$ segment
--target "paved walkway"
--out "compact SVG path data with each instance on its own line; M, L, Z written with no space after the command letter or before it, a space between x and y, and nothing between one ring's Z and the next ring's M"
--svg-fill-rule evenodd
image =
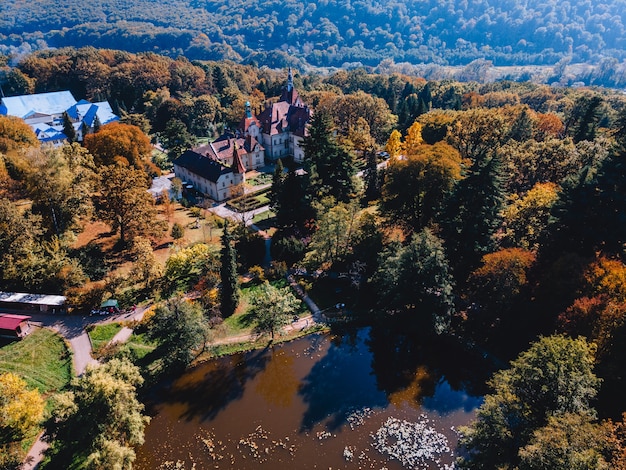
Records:
M269 205L250 211L242 213L237 212L231 210L226 207L226 203L223 203L216 206L206 209L209 211L222 218L227 219L234 221L238 223L245 222L245 226L249 226L253 225L253 220L256 215L264 213L270 211Z
M122 316L118 315L105 317L89 317L65 315L45 315L31 314L33 321L56 331L68 341L73 352L73 365L76 376L81 376L89 364L95 365L99 363L91 356L92 348L90 339L85 329L89 324L108 323L115 321L141 319L146 308L139 308L133 314ZM22 470L36 470L43 459L43 454L50 446L42 440L42 433L29 451L22 465ZM127 341L132 333L131 329L125 327L111 341Z

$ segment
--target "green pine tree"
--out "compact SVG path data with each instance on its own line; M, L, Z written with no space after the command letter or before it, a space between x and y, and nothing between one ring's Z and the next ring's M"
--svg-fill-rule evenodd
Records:
M314 114L309 131L309 135L304 138L303 144L305 155L305 161L313 191L319 199L328 196L332 196L339 202L348 202L354 194L355 188L352 178L355 172L350 153L338 143L333 133L333 123L329 114L324 111Z
M221 311L224 318L231 316L235 311L239 303L240 295L237 271L236 266L236 252L233 243L233 236L226 221L222 237L221 264L220 272L221 282L220 298L221 306Z
M93 122L93 129L94 133L100 132L99 131L102 125L100 120L98 116L96 115Z
M366 151L367 161L367 165L365 171L365 199L368 201L372 201L376 199L380 196L380 179L377 164L376 151L371 147Z
M280 212L280 204L281 196L283 189L285 178L284 171L284 167L281 159L278 159L275 165L271 188L269 194L270 206L275 213Z
M63 121L63 132L66 136L69 143L76 142L77 138L76 132L73 126L73 124L67 112L64 112L62 117Z
M478 266L483 255L493 251L495 244L494 235L501 223L501 213L505 199L504 184L501 161L498 154L477 159L469 170L469 175L458 183L444 210L442 226L447 252L457 280L461 283L465 281L470 272Z

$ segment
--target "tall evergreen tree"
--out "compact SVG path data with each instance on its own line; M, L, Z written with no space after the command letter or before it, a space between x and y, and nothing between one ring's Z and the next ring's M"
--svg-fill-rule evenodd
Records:
M275 213L280 212L280 204L281 196L283 189L285 178L284 171L284 167L281 159L278 159L275 165L271 188L269 194L270 206Z
M367 163L365 171L365 199L368 201L372 201L376 199L380 196L380 180L378 170L376 153L374 148L370 147L366 152Z
M600 119L602 116L602 106L603 102L602 97L595 95L591 96L585 95L577 99L569 114L566 124L566 133L572 136L574 142L579 142L583 140L593 141L595 138Z
M331 196L340 202L348 202L355 191L354 183L352 179L355 172L350 153L338 143L333 131L332 118L327 112L321 111L314 115L309 130L309 135L304 138L303 144L306 164L313 191L320 199L326 196Z
M224 228L222 237L221 264L220 274L221 280L220 300L221 306L221 311L224 318L231 316L235 311L239 303L240 293L236 265L236 253L233 244L233 236L226 221Z
M471 271L477 268L483 255L493 251L495 246L494 235L501 222L501 213L504 201L504 181L501 162L497 153L491 156L475 160L467 177L459 182L446 204L442 223L443 235L445 240L446 248L457 281L464 282Z
M407 327L418 326L439 334L444 332L449 325L454 308L453 281L441 240L429 230L425 229L413 235L409 244L403 247L398 243L392 244L381 256L381 263L373 278L373 284L377 291L378 308L386 312L409 314Z
M98 133L102 125L102 124L98 116L96 115L93 122L93 131L94 133Z
M510 138L518 142L524 142L528 140L532 137L533 133L533 120L529 112L529 110L526 106L520 113L513 123L510 130L509 135Z
M63 122L63 132L66 136L69 143L76 142L77 138L76 132L73 126L73 124L67 112L64 112L62 116Z
M290 167L287 174L284 178L278 204L278 209L276 217L278 226L283 228L290 227L301 231L305 228L306 222L314 217L314 211L311 205L311 201L308 188L309 182L308 175L298 175L294 167Z

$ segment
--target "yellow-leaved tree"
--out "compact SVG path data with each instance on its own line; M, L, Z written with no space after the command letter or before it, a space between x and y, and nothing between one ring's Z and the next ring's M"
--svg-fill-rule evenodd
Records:
M397 130L393 130L389 138L385 147L385 151L388 152L391 158L397 158L400 154L402 150L402 137L401 133Z
M38 425L43 418L44 404L43 400L38 390L29 390L25 381L17 375L12 373L0 374L0 446L7 444L12 441L21 439L32 427Z
M416 120L409 128L405 139L402 148L406 156L407 155L415 155L419 152L420 148L424 142L422 136L422 125Z

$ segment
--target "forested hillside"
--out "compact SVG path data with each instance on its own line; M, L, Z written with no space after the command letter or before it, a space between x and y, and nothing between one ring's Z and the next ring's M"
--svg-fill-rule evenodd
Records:
M626 56L626 0L613 0L559 2L555 0L502 1L428 0L416 2L405 0L321 0L317 1L187 0L104 0L87 5L77 0L58 1L38 0L31 2L4 0L0 6L0 52L28 52L33 49L66 46L105 46L134 52L153 51L175 56L183 54L190 59L227 59L251 61L272 67L283 66L290 60L317 66L338 66L354 63L375 65L388 58L401 62L461 65L479 58L490 60L496 65L523 64L553 64L566 57L575 62L596 62L604 59L623 60ZM610 68L615 62L605 61L604 66Z

